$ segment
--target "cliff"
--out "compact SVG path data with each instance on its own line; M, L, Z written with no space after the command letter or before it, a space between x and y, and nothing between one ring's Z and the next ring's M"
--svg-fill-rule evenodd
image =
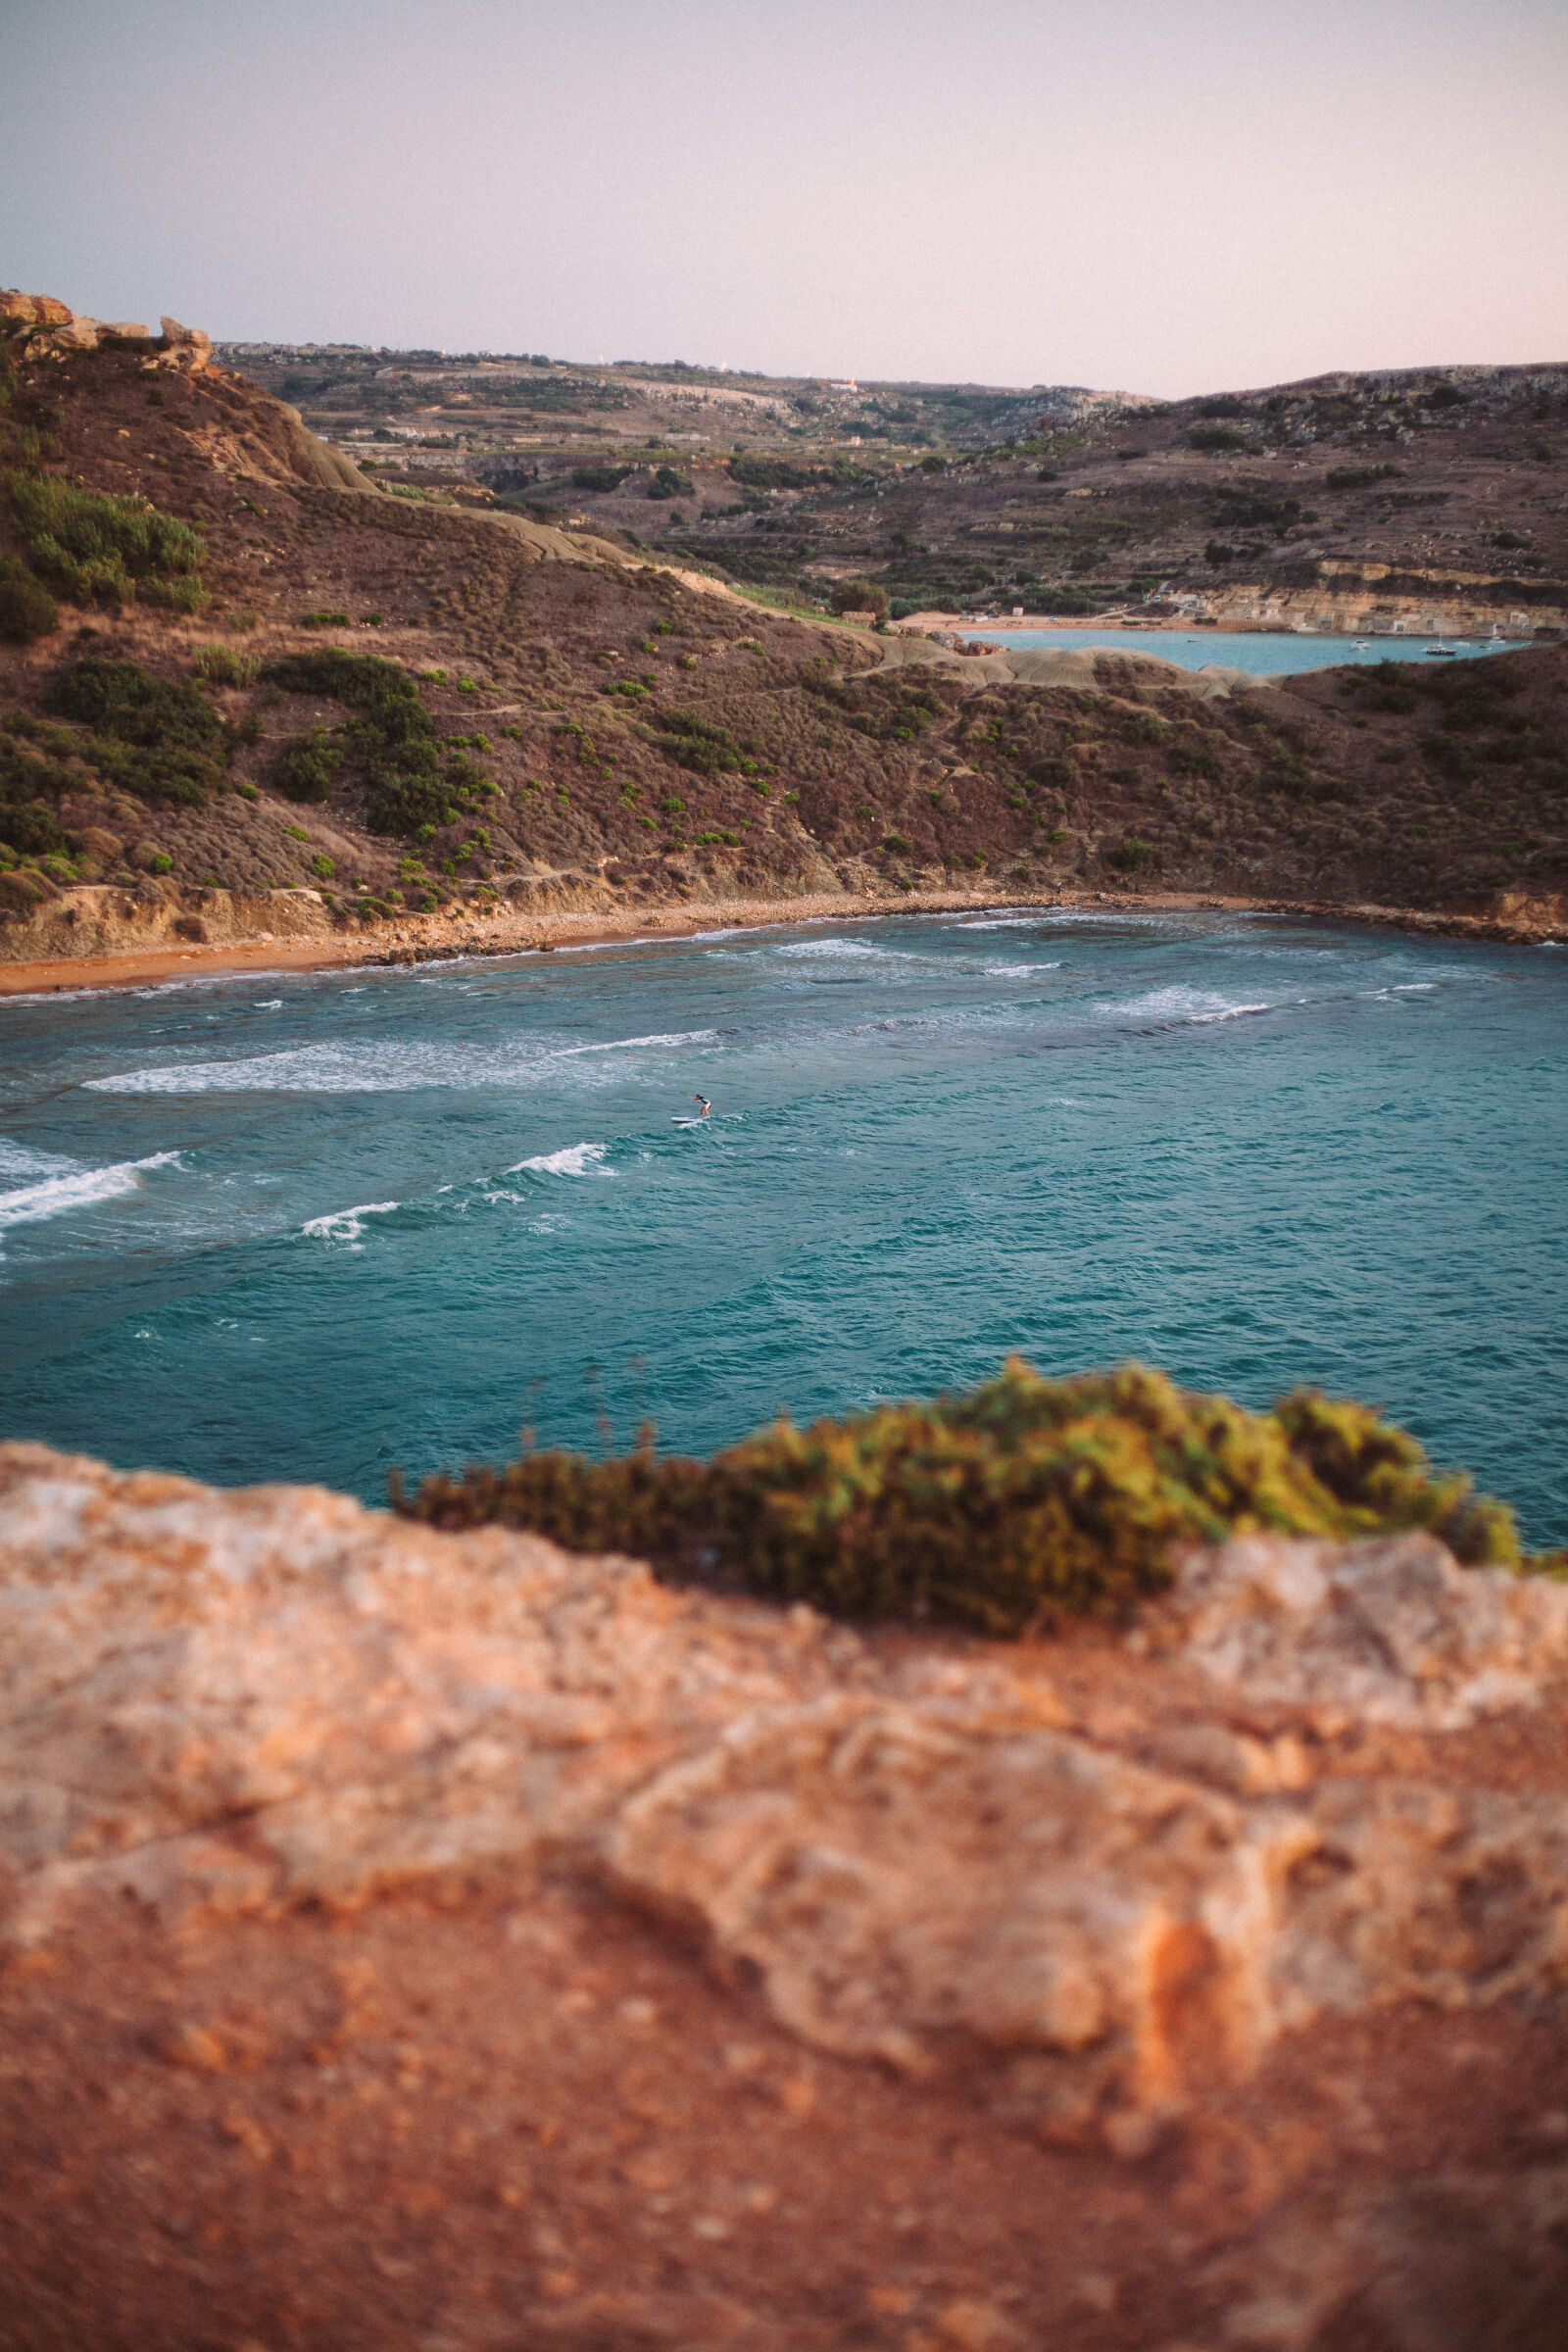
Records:
M1093 2351L1548 2352L1568 2289L1568 1916L1559 1755L1568 1718L1568 1590L1456 1564L1427 1536L1347 1546L1253 1540L1187 1557L1172 1592L1126 1629L1005 1647L895 1630L861 1636L811 1615L658 1586L643 1567L495 1530L446 1537L316 1490L212 1491L17 1446L0 1447L0 1906L7 2344L155 2345L742 2347L742 2352L1007 2352L1050 2340Z

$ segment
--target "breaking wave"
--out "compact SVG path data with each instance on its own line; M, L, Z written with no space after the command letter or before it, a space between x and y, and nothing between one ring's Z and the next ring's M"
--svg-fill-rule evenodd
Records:
M253 1057L168 1065L84 1080L87 1091L130 1096L256 1092L348 1094L528 1085L548 1075L560 1062L586 1056L717 1042L718 1031L707 1028L558 1047L500 1046L484 1047L399 1043L347 1046L323 1043Z

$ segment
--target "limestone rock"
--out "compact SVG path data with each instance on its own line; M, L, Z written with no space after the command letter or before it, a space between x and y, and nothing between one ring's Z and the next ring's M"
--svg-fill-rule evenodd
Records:
M0 316L37 326L63 326L71 324L73 313L64 303L53 297L27 294L17 290L0 290Z
M1568 1671L1568 1586L1495 1570L1466 1570L1431 1536L1414 1534L1356 1545L1249 1538L1188 1560L1164 1614L1178 1630L1185 1654L1216 1679L1258 1697L1310 1706L1333 1719L1456 1729L1496 1708L1533 1703L1544 1678Z
M1217 2076L1245 2077L1284 2027L1402 1997L1460 2005L1539 1992L1568 1968L1568 1830L1554 1796L1309 1775L1298 1742L1268 1745L1215 1724L1147 1729L1148 1765L1067 1713L1048 1678L974 1661L894 1674L822 1621L662 1588L635 1562L582 1558L501 1529L447 1537L317 1490L258 1489L226 1495L16 1446L0 1448L0 1848L12 1872L11 1936L42 1937L63 1902L124 1890L167 1913L356 1902L398 1881L552 1851L640 1903L695 1923L717 1960L757 1972L775 2015L810 2045L925 2073L962 2046L1042 2053L1040 2126L1139 2136ZM1354 1547L1250 1542L1188 1563L1164 1625L1203 1674L1333 1719L1465 1723L1475 1708L1533 1701L1564 1655L1566 1593L1458 1568L1428 1539Z
M203 330L189 328L167 315L161 318L162 332L168 346L165 363L186 368L201 368L211 365L213 347L211 339Z

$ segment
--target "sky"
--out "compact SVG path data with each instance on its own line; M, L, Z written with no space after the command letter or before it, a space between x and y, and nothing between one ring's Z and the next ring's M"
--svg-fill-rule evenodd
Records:
M1179 397L1345 368L1568 360L1568 0L0 0L0 280L112 319L175 316L219 338L542 352L574 360L671 359L790 373L1026 385L1071 383Z

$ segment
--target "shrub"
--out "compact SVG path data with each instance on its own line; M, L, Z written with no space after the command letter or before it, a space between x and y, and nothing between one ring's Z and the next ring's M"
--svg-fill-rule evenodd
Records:
M686 711L668 710L656 713L656 723L662 736L659 748L671 760L692 772L707 774L745 771L755 767L755 763L727 731Z
M62 594L78 603L121 604L138 598L183 611L198 612L206 600L199 573L207 543L199 532L137 498L97 494L55 476L14 474L11 478L12 503L32 567Z
M584 465L571 468L570 478L572 485L578 489L600 493L611 493L616 490L634 469L631 466Z
M1210 454L1239 450L1247 446L1247 435L1231 426L1216 423L1194 425L1186 435L1187 444L1196 452Z
M1234 484L1217 492L1216 521L1221 528L1248 529L1272 528L1281 533L1305 517L1300 500L1245 484ZM1243 548L1242 555L1254 554L1258 551Z
M280 658L267 666L262 675L287 692L315 695L341 702L357 713L356 722L327 739L342 745L341 766L352 757L362 763L372 790L368 817L372 830L404 836L452 821L451 792L440 773L440 743L412 677L396 664L381 658L331 648Z
M648 486L647 495L652 500L668 500L694 494L694 482L690 475L666 464L658 468Z
M1152 844L1135 834L1128 836L1102 853L1105 862L1118 871L1130 872L1149 867L1157 861L1157 852Z
M175 684L156 677L136 663L89 658L63 669L50 691L49 708L60 715L96 730L83 754L103 776L139 796L200 805L220 786L232 744L227 729L206 695L195 684Z
M836 1616L954 1622L989 1636L1014 1637L1055 1611L1082 1614L1121 1608L1168 1583L1173 1549L1258 1531L1341 1539L1422 1527L1440 1535L1466 1563L1518 1564L1518 1543L1507 1507L1470 1494L1468 1479L1434 1476L1417 1442L1361 1405L1299 1391L1260 1416L1219 1397L1182 1393L1161 1374L1136 1365L1054 1383L1013 1357L997 1377L973 1392L819 1422L803 1432L784 1419L705 1463L642 1450L598 1464L559 1450L529 1454L504 1471L471 1467L461 1480L430 1478L410 1500L394 1483L393 1505L407 1515L452 1530L494 1522L535 1530L576 1549L632 1551L673 1576L703 1574L780 1602L806 1601Z
M1401 468L1391 464L1380 464L1368 466L1343 466L1330 468L1326 476L1327 487L1336 490L1348 490L1368 486L1384 478L1402 479Z
M320 804L326 802L347 759L347 745L323 728L315 728L286 746L274 768L273 782L286 798L298 804Z
M912 844L905 837L895 832L884 837L881 844L883 851L893 854L904 855L912 855Z
M58 608L48 592L15 557L0 556L0 640L21 644L30 643L53 632L58 626Z
M842 613L848 612L871 612L879 618L885 617L889 608L889 593L879 585L861 580L844 580L835 584L830 600L833 611Z
M760 490L787 489L807 489L820 478L820 470L802 466L785 460L754 455L738 454L729 461L726 469L736 484Z
M299 626L309 630L332 627L337 628L352 626L350 616L346 612L326 611L315 611L301 615Z
M255 682L260 666L256 657L243 655L220 643L196 648L194 658L195 667L199 674L210 682L245 688Z
M11 792L21 789L21 779L16 785L7 774L0 781L6 797L0 799L0 843L24 856L39 857L68 850L71 841L52 810L41 800L11 799Z

